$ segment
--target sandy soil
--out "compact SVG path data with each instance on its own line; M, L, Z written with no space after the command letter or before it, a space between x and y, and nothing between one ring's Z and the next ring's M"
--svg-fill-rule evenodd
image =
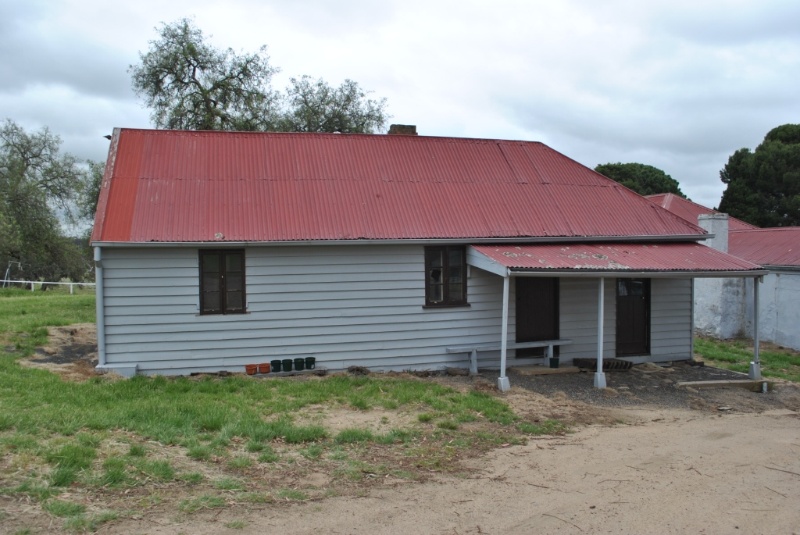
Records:
M283 506L274 504L246 509L239 508L195 515L184 523L168 517L118 523L104 533L201 533L370 534L383 533L468 534L533 533L787 533L800 533L800 417L794 412L785 410L756 414L715 414L668 410L624 409L621 415L636 423L612 426L587 426L568 436L531 440L527 445L503 448L470 463L467 477L439 477L422 484L403 484L377 489L360 498L334 498L316 502ZM228 523L239 521L237 529L225 528Z
M574 432L562 436L531 439L526 445L505 447L464 462L464 469L455 474L433 474L423 483L394 480L366 487L358 495L290 503L240 504L178 517L170 507L138 519L124 519L101 527L100 533L201 534L221 533L346 534L413 533L432 534L571 533L705 533L800 534L800 391L796 386L779 385L771 406L755 399L760 395L735 389L691 406L696 410L666 408L651 404L636 406L602 406L597 402L588 404L565 392L544 395L516 386L504 397L520 415L561 418L574 424ZM91 376L91 362L75 362L79 347L91 358L92 326L75 326L54 330L51 342L28 365L46 367L75 381ZM372 425L366 421L355 421L343 414L321 411L325 426ZM466 378L441 378L457 387L493 390L491 380L473 381ZM372 411L366 413L376 427L385 415ZM630 380L658 382L643 374L631 374Z

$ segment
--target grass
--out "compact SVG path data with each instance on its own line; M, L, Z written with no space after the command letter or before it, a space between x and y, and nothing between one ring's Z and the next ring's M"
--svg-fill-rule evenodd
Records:
M534 431L495 396L477 391L461 392L435 382L388 375L365 376L331 375L323 378L258 380L243 376L186 378L140 377L121 381L102 375L83 382L69 382L48 371L20 366L17 361L47 342L47 327L94 321L94 296L0 290L0 455L5 461L0 471L0 495L23 495L39 503L42 513L65 519L65 530L92 531L127 514L102 509L104 498L111 503L134 488L143 496L140 505L168 503L185 514L254 500L302 501L361 491L352 486L370 484L391 473L410 480L424 480L431 470L455 470L458 460L504 443L520 443ZM381 432L354 425L332 434L316 420L299 418L321 406L369 414L373 409L411 413L410 423ZM286 480L308 472L325 472L329 482L286 489ZM65 498L77 493L91 496L96 512L88 512ZM466 421L482 427L466 431ZM542 434L552 428L536 427ZM381 425L390 423L384 415Z
M753 349L752 342L748 340L719 340L697 336L695 340L695 355L710 364L718 367L744 373L749 372L749 364L753 358ZM770 344L763 344L759 351L762 373L766 377L776 377L800 383L800 352L774 346Z

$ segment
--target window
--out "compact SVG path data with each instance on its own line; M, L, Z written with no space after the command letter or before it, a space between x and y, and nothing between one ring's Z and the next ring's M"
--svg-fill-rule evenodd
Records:
M465 247L461 246L442 246L438 247L425 247L426 289L426 306L462 306L467 305L467 293Z
M200 266L200 314L240 314L245 313L245 257L244 250L201 250L199 254Z

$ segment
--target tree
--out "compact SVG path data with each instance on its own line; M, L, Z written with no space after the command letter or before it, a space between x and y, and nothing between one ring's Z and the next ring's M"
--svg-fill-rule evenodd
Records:
M252 54L236 54L232 49L218 50L207 44L201 30L195 27L190 20L185 18L173 24L162 24L159 41L150 41L150 51L140 55L141 64L129 67L134 91L145 100L146 104L152 111L152 120L157 128L201 130L266 130L272 127L277 97L270 87L270 79L277 70L270 66L265 47Z
M159 40L151 41L149 51L140 55L140 64L129 66L134 90L152 111L151 117L156 128L207 130L334 132L373 133L387 122L385 99L373 100L353 80L347 80L336 89L320 78L315 80L307 76L292 80L285 95L271 88L271 78L279 70L270 66L265 45L253 54L237 54L232 49L220 50L208 45L201 30L186 18L171 24L163 24L159 30Z
M93 221L97 208L98 200L106 163L105 162L87 161L88 170L83 187L79 193L78 204L80 217L87 221Z
M385 114L386 99L377 100L367 99L367 93L361 89L357 83L348 79L337 88L332 87L322 79L314 80L308 76L304 76L299 79L292 78L287 93L288 108L283 114L279 126L282 131L311 132L369 133L377 131L385 125L387 118Z
M681 190L677 181L660 169L649 165L638 163L608 163L598 165L594 170L598 172L628 188L642 195L649 195L665 193L672 193L686 199L686 197Z
M58 280L63 277L80 279L85 271L79 247L63 234L57 212L68 218L74 216L74 201L84 186L86 174L79 161L71 155L60 152L60 139L45 128L31 135L8 119L0 129L0 261L3 270L11 262L18 262L20 266L17 276L32 279Z
M761 144L752 152L746 147L734 152L720 173L721 181L727 185L722 197L718 210L757 226L763 227L800 226L800 124L786 124L769 131Z

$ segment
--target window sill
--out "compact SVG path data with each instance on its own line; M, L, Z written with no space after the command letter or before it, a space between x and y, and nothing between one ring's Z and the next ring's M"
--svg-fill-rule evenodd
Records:
M433 310L440 309L467 308L471 308L471 303L463 303L461 304L450 304L428 305L423 305L422 308L425 309L429 309Z

